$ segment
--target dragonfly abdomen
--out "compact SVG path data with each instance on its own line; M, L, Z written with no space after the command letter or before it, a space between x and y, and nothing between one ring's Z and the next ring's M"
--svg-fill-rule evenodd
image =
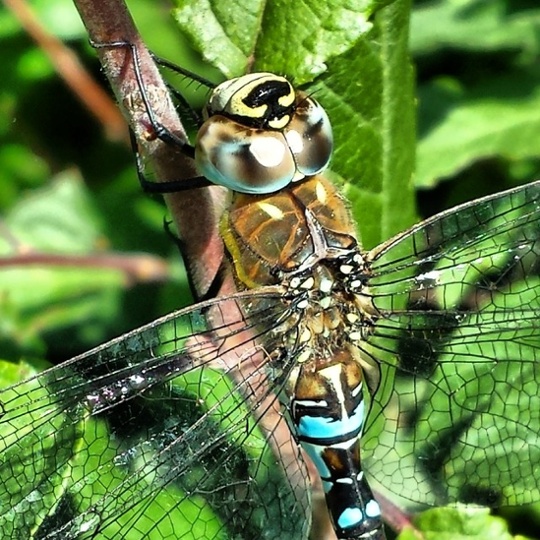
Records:
M289 409L298 440L315 465L321 478L329 511L339 539L357 540L364 539L381 540L385 539L381 517L381 510L368 485L361 466L359 442L365 418L365 406L363 398L363 380L362 371L357 362L344 351L339 351L332 360L313 360L300 367L294 381Z

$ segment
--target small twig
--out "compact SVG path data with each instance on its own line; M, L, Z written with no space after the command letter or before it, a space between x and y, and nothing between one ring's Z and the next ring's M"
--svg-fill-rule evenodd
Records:
M160 258L145 254L127 254L97 253L85 255L65 255L32 251L28 251L0 258L0 268L37 266L41 268L48 267L99 268L106 268L119 271L125 275L128 285L132 285L137 282L166 282L170 277L169 267L166 262Z
M97 119L103 126L108 138L112 140L121 140L128 142L127 131L125 122L109 95L94 80L81 64L75 54L58 39L46 30L36 16L29 5L23 0L5 0L6 5L18 19L22 26L38 45L48 56L60 76L84 105Z
M170 98L168 90L152 58L136 29L123 0L75 0L75 4L88 31L90 40L101 47L96 49L112 88L144 154L148 157L155 172L157 181L179 180L196 176L193 160L187 158L176 148L156 138L151 126L134 70L133 56L129 47L106 47L107 44L124 42L136 47L140 71L144 84L146 98L156 119L179 138L185 138L185 132ZM225 199L224 190L215 186L166 195L165 199L182 239L187 266L196 294L204 296L220 269L223 257L223 246L218 230L218 223ZM232 279L227 279L218 293L223 294L234 291Z

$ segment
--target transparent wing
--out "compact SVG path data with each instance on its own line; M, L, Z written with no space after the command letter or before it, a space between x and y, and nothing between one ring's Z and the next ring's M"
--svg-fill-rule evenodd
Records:
M383 492L391 491L411 501L436 505L458 501L492 505L518 505L540 500L540 265L540 182L472 202L424 222L370 253L373 274L369 281L369 291L381 317L363 350L384 365L382 382L375 397L364 442L365 464Z
M294 360L294 355L284 356L272 372L264 368L270 351L276 351L276 338L284 331L294 332L294 316L283 303L281 292L270 288L258 293L236 295L180 311L0 392L0 537L7 539L146 539L307 538L310 523L307 476L298 461L298 451L284 432L273 396Z
M306 474L298 465L298 452L282 434L274 397L295 361L299 347L283 350L283 343L296 343L297 311L288 308L281 289L269 288L205 303L171 315L0 393L0 530L4 538L104 538L306 538L309 525ZM540 498L536 463L540 462L540 399L539 394L540 314L540 183L474 202L421 224L366 255L371 267L366 294L381 316L361 349L381 365L381 382L372 402L363 444L364 464L381 491L420 503L437 504L460 500L494 504L523 504Z

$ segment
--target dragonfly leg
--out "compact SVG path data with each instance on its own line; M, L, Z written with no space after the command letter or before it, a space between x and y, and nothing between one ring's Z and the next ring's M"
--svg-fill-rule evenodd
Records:
M135 77L140 91L142 100L151 128L151 133L148 140L156 138L178 149L186 156L193 159L195 154L195 149L188 141L174 133L159 121L151 105L149 96L146 91L141 68L141 60L136 45L127 41L118 41L102 43L89 41L94 48L126 48L131 52ZM136 162L137 173L139 182L144 191L152 193L174 193L214 185L204 177L200 176L191 178L164 182L152 182L145 177L143 162L133 130L130 127L130 139ZM151 53L152 58L159 64L171 69L173 64L164 60L158 59ZM174 95L186 107L188 106L181 94L168 86ZM182 70L182 74L188 74Z

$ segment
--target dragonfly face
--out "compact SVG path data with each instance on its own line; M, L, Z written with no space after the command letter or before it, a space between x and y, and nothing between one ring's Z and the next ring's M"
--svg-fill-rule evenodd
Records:
M263 74L260 90L257 75L224 86L230 95L249 96L250 115L236 103L233 120L224 115L231 99L213 98L209 108L210 127L198 137L199 163L211 164L230 187L239 191L222 223L222 233L242 292L181 310L0 393L0 505L2 538L160 538L307 538L309 527L308 479L293 448L286 449L277 424L260 429L279 395L286 404L296 436L318 468L339 538L384 538L379 508L366 481L389 497L429 506L459 501L492 504L524 504L540 499L540 482L536 465L540 458L540 182L458 207L416 226L368 253L358 245L353 219L337 190L322 175L303 172L298 164L306 155L283 134L305 102L278 78ZM273 169L253 194L251 168L236 176L247 150L261 166L252 142L269 129L250 121L239 130L228 123L249 115L264 123L275 123L272 132L295 163L292 176ZM317 144L327 125L317 105L307 104L315 112L292 137ZM267 94L272 103L265 108L257 100ZM228 132L233 145L223 151Z
M329 120L323 108L314 100L302 92L297 92L286 79L267 73L255 73L225 82L215 88L204 111L205 121L198 132L195 150L195 158L199 172L209 180L238 192L257 194L275 192L291 183L320 172L327 167L332 151L332 134Z

